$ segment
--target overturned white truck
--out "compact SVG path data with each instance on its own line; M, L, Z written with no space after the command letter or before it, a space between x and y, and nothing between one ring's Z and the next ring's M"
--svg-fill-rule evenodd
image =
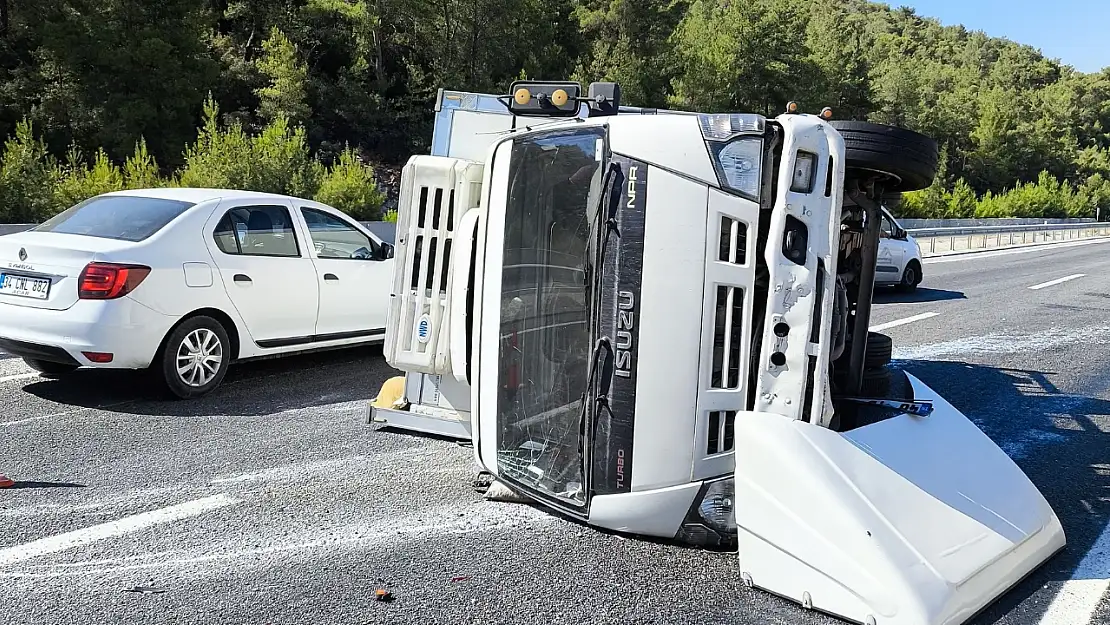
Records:
M736 550L743 582L851 621L882 625L963 624L1065 546L1065 537L1055 512L1019 467L969 420L920 380L890 367L891 340L868 330L882 197L928 186L936 173L936 143L908 130L799 113L794 105L775 119L750 114L698 114L621 106L618 85L595 82L584 97L575 82L517 82L506 96L441 91L431 154L412 157L403 172L386 359L405 373L403 388L383 389L369 419L408 429L472 440L477 464L513 491L565 516L602 528Z

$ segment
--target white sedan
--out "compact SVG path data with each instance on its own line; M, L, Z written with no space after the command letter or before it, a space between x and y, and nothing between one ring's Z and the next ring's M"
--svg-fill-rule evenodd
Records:
M204 395L220 384L231 361L383 341L393 269L393 246L338 210L319 203L288 196L229 190L171 188L117 192L96 196L74 206L28 231L0 236L0 349L22 358L39 372L58 376L81 367L155 370L173 394L184 399Z

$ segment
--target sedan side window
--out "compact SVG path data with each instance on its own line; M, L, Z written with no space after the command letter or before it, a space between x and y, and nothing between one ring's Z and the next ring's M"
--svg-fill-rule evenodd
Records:
M218 248L225 254L255 256L300 257L299 247L288 210L280 206L245 206L231 209L226 213L215 228L214 238Z
M376 259L378 245L370 238L345 221L320 210L309 208L301 208L318 258L325 259Z

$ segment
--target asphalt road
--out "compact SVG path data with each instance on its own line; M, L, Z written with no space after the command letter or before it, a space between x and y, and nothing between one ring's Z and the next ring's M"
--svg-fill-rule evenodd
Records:
M839 623L741 585L734 557L610 535L563 521L527 506L485 502L472 488L472 451L450 442L378 430L362 422L365 403L391 373L377 349L363 349L233 367L224 386L211 397L192 403L163 401L141 376L82 370L64 382L37 378L17 359L0 354L0 471L20 480L20 488L0 491L0 586L6 586L0 624L164 623L335 624L344 623L750 623L754 624ZM1014 457L1046 495L1063 521L1070 547L975 622L1014 625L1110 623L1110 611L1099 597L1110 577L1110 540L1102 537L1110 510L1110 373L1110 242L1009 254L953 258L925 264L925 281L915 295L882 293L872 321L895 339L897 363L941 391ZM393 603L375 602L375 588L393 591ZM91 527L76 544L57 536ZM1077 274L1085 275L1038 289L1028 288Z

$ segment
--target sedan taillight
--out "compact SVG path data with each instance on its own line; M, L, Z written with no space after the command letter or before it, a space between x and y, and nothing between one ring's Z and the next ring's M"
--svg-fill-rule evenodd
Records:
M78 298L83 299L113 299L121 297L133 291L147 276L152 271L150 267L139 265L94 262L88 264L81 272L78 283Z

